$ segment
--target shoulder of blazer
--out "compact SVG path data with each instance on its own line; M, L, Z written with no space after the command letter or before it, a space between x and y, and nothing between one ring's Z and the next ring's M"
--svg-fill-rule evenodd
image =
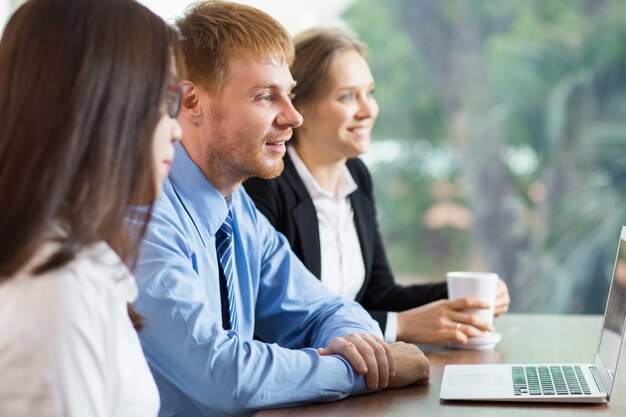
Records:
M346 163L347 168L360 189L371 199L372 193L372 183L371 176L368 169L361 159L357 158L352 158L354 159L349 159Z
M277 178L279 179L291 188L295 195L297 200L300 201L311 200L312 205L312 200L305 186L305 185L297 171L293 162L287 152L284 157L284 168L282 174Z
M286 235L294 251L306 267L318 278L321 276L321 249L319 237L319 232L316 211L313 201L295 167L291 159L287 153L284 159L284 170L280 177L285 197L289 199L290 205L286 214L288 218L285 222L289 224L289 231Z
M311 199L288 154L284 156L284 167L283 171L278 177L271 179L262 179L254 177L245 181L243 185L247 192L255 201L264 200L269 196L273 196L282 202L277 205L284 208L287 212L303 201Z

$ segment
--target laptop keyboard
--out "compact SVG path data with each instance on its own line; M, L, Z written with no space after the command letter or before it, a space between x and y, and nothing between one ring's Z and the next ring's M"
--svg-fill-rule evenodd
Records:
M591 393L580 366L560 366L513 366L512 371L514 394L519 395L525 394L534 395L590 395Z

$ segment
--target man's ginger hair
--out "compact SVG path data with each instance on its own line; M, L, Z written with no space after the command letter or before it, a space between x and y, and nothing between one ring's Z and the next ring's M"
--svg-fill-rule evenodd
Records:
M243 58L276 60L282 64L291 65L294 55L293 41L285 28L277 21L266 13L250 6L224 1L203 1L192 5L187 9L183 17L179 18L176 23L183 36L182 47L187 66L189 80L198 85L210 94L218 93L226 83L228 76L228 63L234 57Z

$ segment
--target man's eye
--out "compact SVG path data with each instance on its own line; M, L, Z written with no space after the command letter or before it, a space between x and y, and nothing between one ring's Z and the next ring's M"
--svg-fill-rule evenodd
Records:
M256 100L265 102L269 102L273 101L273 95L271 94L265 94L257 96Z
M292 93L288 93L287 96L290 101L293 101L295 99L296 95L297 94Z

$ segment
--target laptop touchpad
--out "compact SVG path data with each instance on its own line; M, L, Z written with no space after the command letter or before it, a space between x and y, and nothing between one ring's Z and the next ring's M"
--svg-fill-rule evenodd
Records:
M499 386L503 384L503 377L499 373L494 375L454 375L450 377L450 386Z

